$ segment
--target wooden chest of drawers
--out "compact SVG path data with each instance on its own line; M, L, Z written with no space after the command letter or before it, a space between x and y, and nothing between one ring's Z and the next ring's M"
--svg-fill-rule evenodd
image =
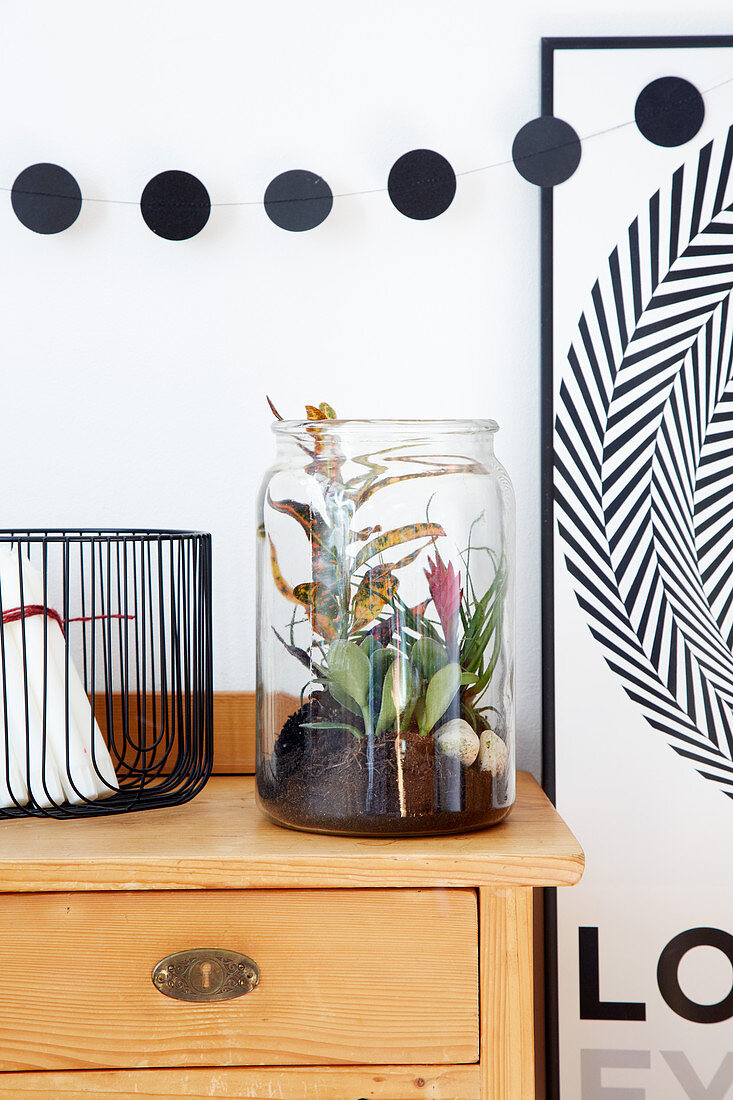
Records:
M580 847L531 777L520 773L517 804L506 822L488 831L454 837L389 840L328 837L290 832L265 821L254 806L254 781L248 776L214 777L200 797L184 806L119 817L66 821L16 820L0 826L0 1100L71 1098L238 1097L290 1100L415 1100L530 1100L534 1095L533 1018L533 888L577 882L584 864ZM187 1003L164 996L152 981L152 967L172 952L202 948L234 950L252 958L259 968L260 984L247 995L216 1003Z

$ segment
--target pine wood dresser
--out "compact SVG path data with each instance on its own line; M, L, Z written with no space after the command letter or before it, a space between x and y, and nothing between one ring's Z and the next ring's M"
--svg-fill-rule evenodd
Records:
M253 769L252 702L249 696L216 697L216 774L199 797L185 806L112 817L64 821L28 819L0 822L0 1100L33 1100L245 1097L287 1100L531 1100L535 1096L533 1001L533 893L539 887L572 885L583 873L583 851L533 779L520 772L517 803L507 820L491 830L447 838L360 839L301 834L270 825L256 810L252 775L230 773ZM234 999L186 1002L164 995L152 979L155 965L172 953L203 949L239 952L255 962L260 976L255 989Z

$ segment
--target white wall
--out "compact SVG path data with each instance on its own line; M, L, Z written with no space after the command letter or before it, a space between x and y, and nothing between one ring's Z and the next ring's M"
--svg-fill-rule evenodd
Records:
M170 167L198 174L216 203L260 200L270 178L291 167L322 173L336 193L384 187L391 163L409 148L432 147L448 157L458 172L508 158L517 128L539 112L539 38L548 35L730 32L730 1L648 0L636 3L520 0L501 8L484 0L378 0L358 5L338 0L260 4L223 0L130 0L120 5L83 0L2 0L0 7L0 185L8 189L21 169L40 160L61 163L77 177L85 198L129 200L129 206L87 201L75 226L49 238L25 230L0 195L0 339L4 376L2 525L175 525L211 529L215 539L216 682L219 688L253 687L253 499L272 450L264 391L289 415L298 415L303 402L328 399L343 416L494 416L502 426L497 448L516 485L518 505L518 724L520 765L540 771L539 478L539 199L510 165L462 177L451 209L433 222L417 223L398 215L383 193L337 199L328 221L312 233L288 234L271 225L260 205L215 208L205 232L188 242L165 242L146 229L135 204L148 178Z

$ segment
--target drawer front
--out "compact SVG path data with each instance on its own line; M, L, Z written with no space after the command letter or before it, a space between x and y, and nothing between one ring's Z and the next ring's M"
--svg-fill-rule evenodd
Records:
M287 890L4 895L0 907L0 1070L252 1065L468 1063L478 1060L478 903L473 890ZM165 996L152 984L151 973L156 963L169 954L199 948L223 948L251 956L260 970L259 986L245 996L219 1003L188 1003Z

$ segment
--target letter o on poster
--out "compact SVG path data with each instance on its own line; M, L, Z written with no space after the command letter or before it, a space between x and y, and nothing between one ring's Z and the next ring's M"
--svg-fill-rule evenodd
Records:
M723 930L714 928L694 928L681 933L669 942L660 955L657 971L658 985L663 998L671 1009L683 1018L696 1023L717 1023L729 1019L733 1014L733 988L723 1000L713 1004L699 1004L688 997L681 989L678 974L679 966L684 955L695 946L710 946L716 948L724 954L733 966L733 936Z

